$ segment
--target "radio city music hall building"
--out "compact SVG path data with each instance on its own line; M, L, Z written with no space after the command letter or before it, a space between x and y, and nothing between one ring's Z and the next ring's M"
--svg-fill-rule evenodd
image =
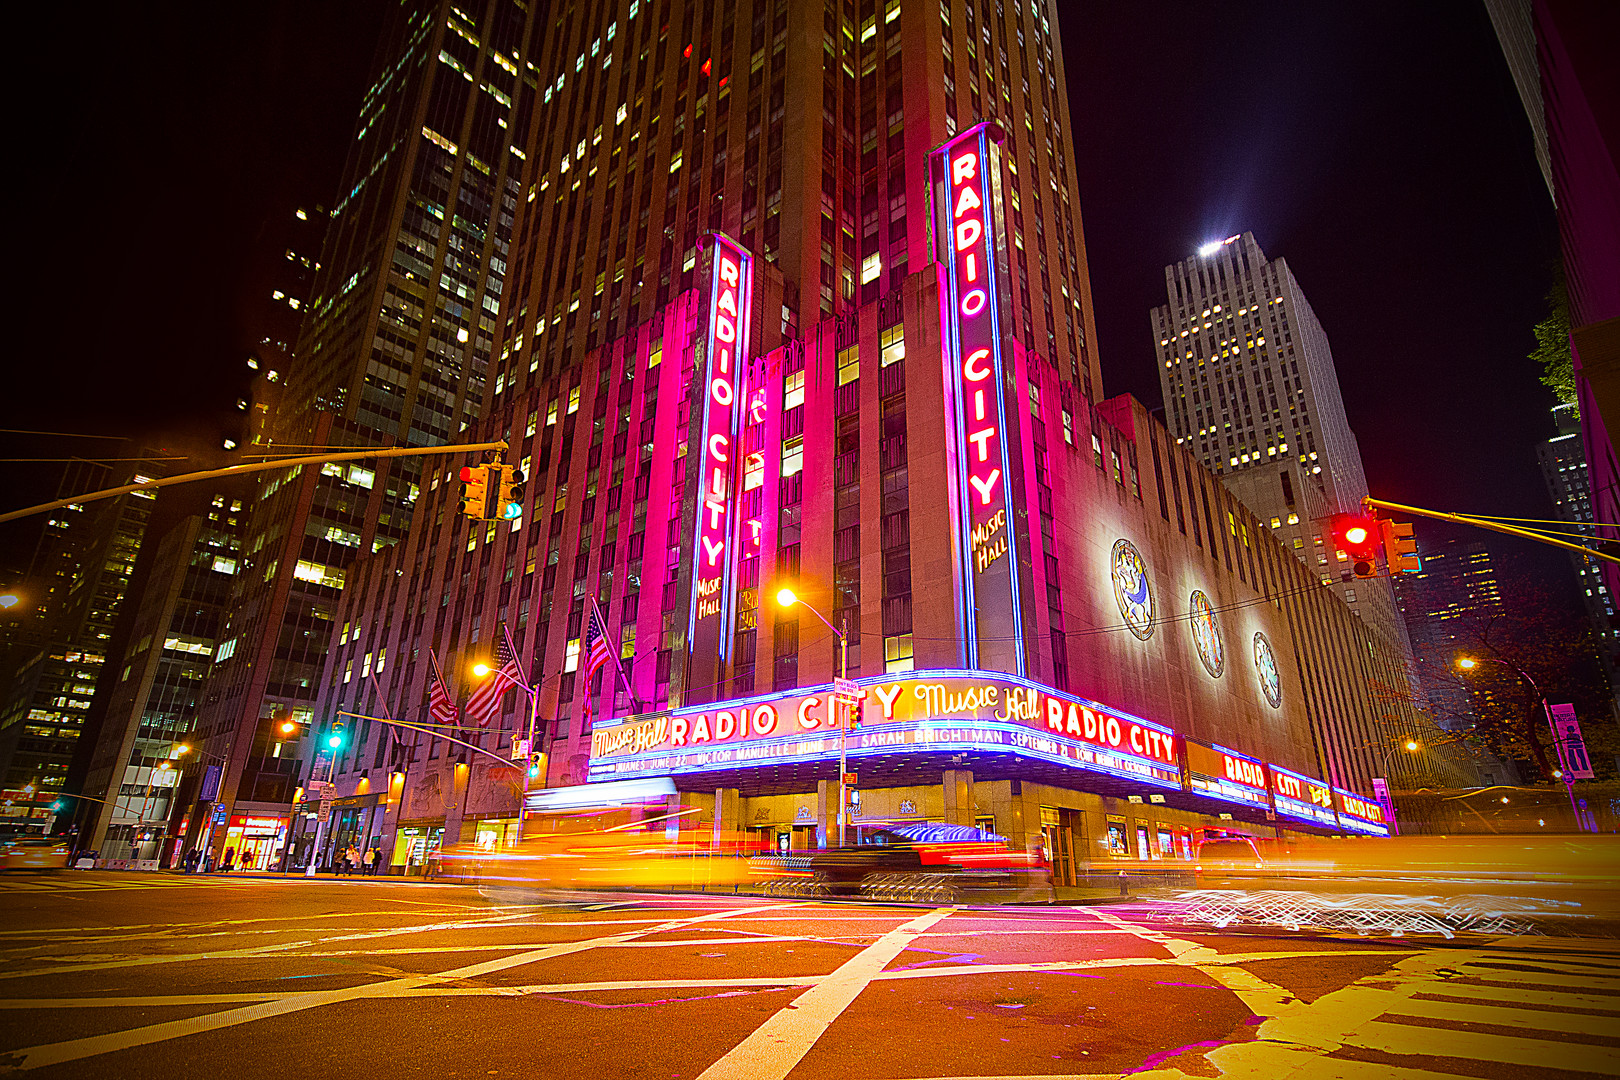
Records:
M814 614L772 601L785 585L847 634L849 675L864 692L864 723L846 735L855 825L911 819L987 825L1021 846L1044 834L1063 874L1111 854L1184 859L1200 826L1383 834L1383 811L1366 793L1404 701L1398 658L1131 398L1102 399L1054 27L1040 4L905 7L754 6L752 65L741 47L748 5L608 24L638 75L559 92L550 135L536 132L488 404L468 439L505 437L528 480L521 518L469 525L459 512L461 462L427 464L408 539L348 568L316 715L424 716L432 653L461 697L508 627L538 692L547 786L669 776L696 820L801 849L836 837L840 713L829 702L841 650ZM522 769L433 737L356 719L331 771L339 787L330 843L379 842L399 867L443 842L510 840L524 786ZM528 697L514 690L488 727L466 724L457 735L500 757L527 731ZM629 686L608 666L588 689L577 676L593 601ZM1008 56L1041 88L1013 95Z

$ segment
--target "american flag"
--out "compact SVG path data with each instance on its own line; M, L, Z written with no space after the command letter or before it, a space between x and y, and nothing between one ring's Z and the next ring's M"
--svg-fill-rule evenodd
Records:
M584 638L584 664L583 679L585 691L585 716L589 719L592 703L591 685L595 674L611 657L611 650L598 613L593 603Z
M432 720L439 723L453 723L457 715L457 708L454 700L442 681L436 675L429 680L429 710Z
M512 686L521 685L521 676L517 660L503 636L496 646L495 656L496 668L470 696L465 707L466 713L477 719L479 727L487 727L492 718L499 712L500 704L505 694Z

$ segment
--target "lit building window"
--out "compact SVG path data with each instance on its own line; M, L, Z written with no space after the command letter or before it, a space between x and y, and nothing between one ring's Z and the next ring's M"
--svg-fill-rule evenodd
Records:
M913 638L911 633L907 633L884 638L885 662L885 672L891 674L913 671Z
M837 385L842 386L854 381L859 375L859 349L857 344L848 347L838 352L836 357L837 373Z
M904 330L903 323L881 330L880 339L881 352L880 357L880 366L886 367L905 358Z
M802 369L784 377L783 402L783 409L788 410L804 404L804 373Z
M564 672L576 672L579 665L580 640L576 638L567 642L563 667Z
M882 266L880 253L873 253L863 260L861 272L861 284L866 284L880 277Z
M803 465L803 436L794 436L783 443L781 477L786 478L795 475L802 471Z

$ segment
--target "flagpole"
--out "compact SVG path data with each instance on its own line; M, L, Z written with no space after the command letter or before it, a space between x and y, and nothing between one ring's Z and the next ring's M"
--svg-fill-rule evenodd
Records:
M610 652L620 683L626 691L633 713L640 711L639 702L629 682L616 646ZM605 637L607 625L599 610L593 597L591 597L591 606Z
M532 771L537 754L535 743L539 694L539 685L530 683L529 677L507 624L503 622L502 627L509 650L523 680L523 688L529 700L529 709L527 735L528 757L521 765L523 785L517 815L515 842L521 843Z

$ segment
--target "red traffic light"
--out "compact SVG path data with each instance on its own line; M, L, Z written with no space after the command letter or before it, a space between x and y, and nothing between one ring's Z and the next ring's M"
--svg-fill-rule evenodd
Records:
M1381 544L1382 538L1378 520L1374 516L1344 513L1334 515L1331 521L1331 534L1335 547L1353 562L1352 569L1356 577L1363 578L1377 576L1377 550Z

